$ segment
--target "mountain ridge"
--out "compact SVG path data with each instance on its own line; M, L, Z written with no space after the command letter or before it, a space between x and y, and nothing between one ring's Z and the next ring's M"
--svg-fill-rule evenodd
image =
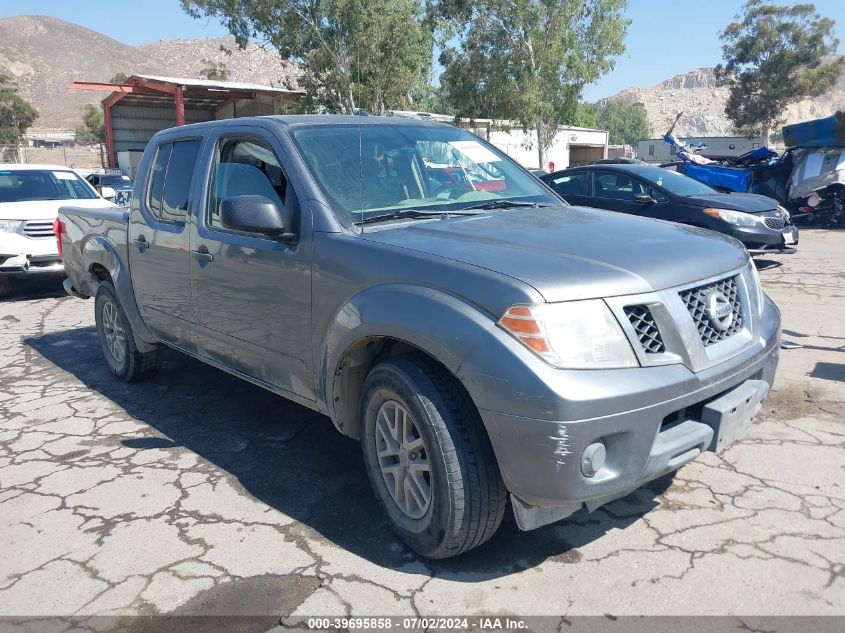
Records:
M118 73L200 78L202 70L220 63L225 64L231 81L269 85L282 87L289 78L294 84L299 73L295 65L283 61L278 55L255 44L239 49L233 37L190 40L162 40L138 46L125 44L91 29L49 16L16 16L0 19L0 72L10 75L22 93L39 111L39 118L35 123L35 128L73 128L80 123L82 110L87 103L98 104L109 93L70 89L72 81L107 82Z

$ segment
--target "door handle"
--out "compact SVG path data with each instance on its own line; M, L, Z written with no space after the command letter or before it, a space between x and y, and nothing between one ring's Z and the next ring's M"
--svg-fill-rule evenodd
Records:
M143 236L132 240L133 244L137 247L142 250L149 248L150 244L151 243L147 242Z
M197 260L203 262L212 262L214 258L212 254L206 251L199 250L197 251L192 251L192 257Z

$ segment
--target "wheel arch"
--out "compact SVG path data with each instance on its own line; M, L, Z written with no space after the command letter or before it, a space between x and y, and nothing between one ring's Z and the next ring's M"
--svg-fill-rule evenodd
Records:
M125 258L106 237L99 235L94 235L83 244L81 251L85 274L82 279L72 279L73 286L87 295L94 296L100 283L110 282L133 330L136 345L141 352L149 352L159 347L160 343L144 322L137 305L130 273Z
M479 318L492 322L489 316L455 297L433 289L418 286L386 285L365 291L354 297L338 311L327 335L321 367L322 378L320 386L332 421L341 433L356 439L360 437L359 405L363 383L369 370L381 360L408 353L422 354L445 369L466 392L477 408L477 402L458 375L464 359L471 354L480 337Z

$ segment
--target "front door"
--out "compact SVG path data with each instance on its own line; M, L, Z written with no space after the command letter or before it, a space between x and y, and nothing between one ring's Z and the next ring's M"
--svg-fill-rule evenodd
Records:
M149 175L131 209L128 248L130 269L137 303L146 325L163 340L181 344L190 338L191 326L194 319L191 299L188 256L189 248L189 232L187 226L188 209L192 202L190 194L201 141L197 138L177 138L162 141L151 158L152 164L148 170L142 166L141 172Z
M649 190L642 182L621 171L595 171L594 176L594 206L620 212L634 214L642 214L645 205L636 203L633 199L635 195L648 194Z
M301 221L302 229L296 242L284 242L272 237L224 227L220 220L220 203L226 197L257 195L270 199L282 212L286 205L297 205L297 194L287 177L284 167L284 152L272 133L260 127L238 126L219 131L213 139L214 149L203 208L197 214L191 231L190 258L193 304L198 325L198 352L256 379L310 400L315 400L311 340L311 252L309 222Z

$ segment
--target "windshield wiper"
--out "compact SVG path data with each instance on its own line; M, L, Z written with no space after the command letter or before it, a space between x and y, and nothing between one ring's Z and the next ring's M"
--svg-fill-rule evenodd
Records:
M473 209L486 210L510 208L527 207L535 208L548 205L542 205L536 202L521 201L504 199L497 199L479 203L462 208L465 209Z
M415 209L404 209L378 215L367 217L355 222L356 225L370 224L371 223L397 219L404 219L408 218L413 219L439 217L446 217L454 215L477 215L474 213L464 213L463 210L448 211L444 210L436 211L430 211Z

